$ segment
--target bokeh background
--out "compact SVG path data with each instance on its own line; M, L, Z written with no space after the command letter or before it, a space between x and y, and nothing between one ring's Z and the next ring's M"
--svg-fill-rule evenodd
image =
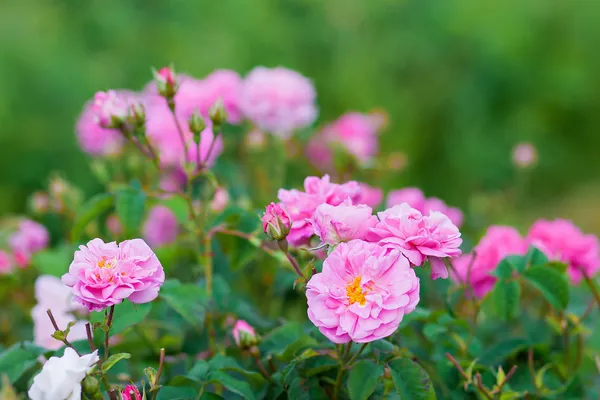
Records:
M298 70L315 81L321 113L319 123L331 120L347 110L367 111L380 107L389 113L389 126L381 138L383 153L403 152L409 163L382 182L387 189L413 184L467 211L482 226L489 223L513 223L525 228L531 220L542 216L571 218L586 231L600 233L600 70L600 1L507 0L490 2L471 0L408 1L392 0L264 0L180 1L150 0L3 0L0 6L0 214L24 211L28 194L46 185L50 171L58 171L91 194L99 187L74 139L73 126L84 102L97 90L112 88L140 88L151 78L150 67L174 63L177 69L201 77L216 68L230 68L244 74L256 65L281 65ZM532 169L518 170L511 161L512 147L520 141L531 141L538 150L538 164Z

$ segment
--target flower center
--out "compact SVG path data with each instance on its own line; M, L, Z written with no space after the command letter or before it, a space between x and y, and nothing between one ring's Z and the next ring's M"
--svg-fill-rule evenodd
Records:
M113 259L109 260L108 261L106 257L102 257L98 262L97 266L100 268L109 268L109 269L114 267L116 263L116 260Z
M360 306L365 305L366 301L365 294L361 286L361 277L359 276L346 286L347 297L351 305L358 302Z

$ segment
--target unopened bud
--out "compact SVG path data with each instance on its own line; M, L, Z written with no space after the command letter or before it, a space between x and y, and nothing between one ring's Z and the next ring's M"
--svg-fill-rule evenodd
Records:
M201 139L201 133L206 127L206 123L203 118L198 112L193 112L188 121L189 129L193 134L195 143L199 144Z
M172 99L175 95L177 91L178 87L176 79L176 75L172 67L164 67L155 72L154 70L154 75L157 87L157 90L160 95L168 99Z
M254 346L259 343L259 339L252 326L243 320L238 320L233 328L232 332L236 345L241 348L246 349L252 348Z
M139 102L135 102L130 105L130 116L132 120L134 126L137 128L143 127L145 125L145 121L146 119L144 106L140 103Z
M90 375L88 375L83 381L82 386L83 392L87 394L92 395L99 392L99 380L94 377Z
M271 203L266 208L266 210L262 218L263 230L271 239L279 241L286 238L290 231L292 223L292 221L289 215L279 204Z
M227 120L227 114L225 109L224 104L220 97L212 106L209 111L209 116L212 122L216 126L220 126L224 124Z
M138 389L135 385L127 385L121 393L122 399L123 400L142 400L142 397Z

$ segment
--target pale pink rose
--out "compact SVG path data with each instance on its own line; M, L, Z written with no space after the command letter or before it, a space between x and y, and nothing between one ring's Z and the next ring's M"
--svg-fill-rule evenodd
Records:
M577 284L583 279L585 274L592 278L600 269L600 264L599 243L598 239L595 235L585 234L569 220L561 219L550 221L541 219L535 222L531 228L527 236L527 242L532 245L538 248L547 255L550 260L563 262L568 265L567 273L572 283Z
M46 228L42 225L34 221L25 219L21 221L17 230L8 238L8 243L16 262L19 267L23 268L29 265L32 255L37 252L44 249L48 246L49 238L49 234Z
M491 291L497 279L492 274L502 259L510 255L524 255L527 251L527 244L516 229L506 226L490 226L471 254L464 255L456 259L452 263L459 277L453 275L453 279L458 282L462 281L467 283L473 290L475 296L481 298ZM473 261L473 253L476 255Z
M213 198L210 203L210 207L213 212L222 212L226 207L228 203L229 199L229 195L227 189L223 187L218 187L215 192Z
M272 68L256 67L244 79L241 92L240 107L244 115L257 126L261 129L288 139L297 130L303 128L313 123L317 116L317 109L315 103L316 93L311 81L297 72L281 67Z
M118 128L120 123L124 121L128 117L130 106L128 96L120 94L119 92L112 90L105 92L96 92L91 107L94 121L99 127L107 129L114 128Z
M142 400L142 396L139 391L137 387L134 385L127 385L123 390L121 393L121 400Z
M12 272L15 263L13 258L8 252L1 250L0 251L0 275L8 274L8 273Z
M289 215L280 205L272 202L266 208L266 210L261 219L264 233L274 240L281 240L286 238L290 231L292 222Z
M362 164L368 164L377 154L379 149L378 142L378 136L379 122L373 116L356 112L349 112L340 117L339 119L328 125L318 134L311 139L307 148L307 156L314 164L321 168L325 168L333 163L333 154L331 146L339 145L352 155Z
M292 220L292 228L287 238L290 244L296 246L308 243L309 239L315 233L309 221L312 217L318 206L324 203L332 205L338 205L348 198L355 204L360 198L361 195L359 183L352 181L342 184L337 184L331 183L328 174L322 178L314 177L307 177L304 182L304 187L305 191L280 189L278 195L281 205L285 208Z
M420 266L428 257L432 266L432 279L440 278L446 278L448 274L441 260L448 257L458 257L461 253L459 248L462 242L461 235L458 229L446 215L436 211L424 216L417 210L410 207L406 202L378 213L380 221L368 236L369 240L389 249L398 249L414 266Z
M412 313L419 301L419 281L406 258L397 250L389 251L373 243L369 243L359 240L339 244L324 262L322 272L314 275L307 284L308 316L322 334L335 343L346 343L350 341L364 343L387 337L396 331L405 314Z
M516 166L522 168L526 168L532 165L536 162L537 158L537 153L535 147L530 143L520 143L513 149L513 161Z
M172 243L176 240L180 230L178 224L176 217L172 211L167 206L157 205L150 210L142 229L143 236L150 246L157 247Z
M380 188L372 187L365 183L359 183L360 189L360 194L359 199L355 200L357 204L365 204L373 208L377 208L381 204L383 200L383 192Z
M253 327L243 320L238 320L235 324L232 330L232 334L235 342L238 347L250 347L256 344L258 340L256 333Z
M371 228L375 227L378 221L376 216L372 215L372 208L363 204L353 206L351 201L348 199L341 204L334 206L325 203L318 206L313 216L310 220L316 235L320 238L322 242L333 246L343 242L347 242L356 239L364 239Z
M420 189L413 187L409 187L390 192L387 199L387 208L404 203L408 203L413 208L426 215L433 211L438 211L448 216L454 225L460 227L463 222L463 214L458 208L450 207L440 199L433 197L427 199Z
M165 278L162 266L154 253L142 239L125 240L117 246L116 242L105 243L100 239L96 238L88 242L87 246L80 246L79 250L75 252L74 259L69 268L69 272L62 277L63 283L72 288L75 301L79 302L91 311L97 311L113 305L118 304L127 299L134 303L146 303L155 299Z

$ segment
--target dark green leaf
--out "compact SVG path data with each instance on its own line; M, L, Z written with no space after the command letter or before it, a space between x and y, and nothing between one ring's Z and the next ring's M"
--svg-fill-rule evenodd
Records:
M187 374L187 376L191 379L197 380L201 380L204 379L210 368L208 362L207 362L203 360L200 360L196 362L196 363L192 368Z
M141 190L133 187L128 187L119 190L116 195L115 203L118 217L123 226L127 236L135 236L138 231L144 216L146 195Z
M505 320L509 320L515 317L519 311L519 302L521 290L518 281L508 281L498 280L492 293L492 297L497 315Z
M161 388L158 394L157 400L186 400L195 399L198 392L196 389L188 387L178 387L166 386Z
M524 276L529 283L540 291L542 294L553 307L559 309L564 309L567 307L569 300L569 286L566 274L560 272L556 269L545 266L536 266L528 269L524 274Z
M527 254L526 257L527 263L526 261L527 266L531 267L532 266L538 266L546 264L548 260L547 256L541 251L535 247L534 246L530 246Z
M297 322L290 322L275 329L263 338L260 347L262 353L280 353L289 345L304 335L303 329L301 324Z
M117 354L112 355L103 363L102 364L102 371L105 372L109 370L119 361L123 359L127 359L131 358L131 354L127 353L119 353Z
M362 360L355 364L349 373L347 383L348 392L351 400L367 400L374 391L380 379L384 372L384 367L369 360Z
M320 386L319 382L316 378L310 379L306 379L299 377L297 377L292 380L287 389L289 399L300 400L326 400L327 398L326 394Z
M233 377L224 372L220 371L211 371L208 376L210 380L215 380L219 382L229 391L233 393L237 394L247 400L252 400L256 398L249 384L246 382Z
M87 224L99 216L113 207L114 201L114 195L107 193L103 193L95 196L88 200L77 212L75 218L71 231L71 238L72 242L78 242Z
M431 381L428 375L422 367L418 364L409 359L403 358L394 360L389 363L390 372L396 388L397 392L402 400L427 400L435 398Z
M11 383L13 383L19 379L26 371L38 363L37 358L46 351L29 343L28 342L14 344L9 348L0 353L0 376L6 375Z
M520 273L521 273L526 269L527 265L527 260L526 256L516 255L510 255L505 257L505 259L512 267L515 272Z
M507 257L503 259L502 259L496 268L492 273L495 276L502 279L506 279L511 278L515 269L513 265L508 257Z
M529 341L524 338L510 338L485 349L479 358L479 363L487 365L495 365L503 362L508 357L529 346L530 346Z
M206 314L206 308L208 304L208 296L203 288L194 284L182 284L177 280L168 280L161 288L160 297L174 310L184 318L187 322L196 327L201 326L204 322Z
M111 335L121 333L126 329L143 321L150 311L152 307L152 303L134 304L127 300L115 306L115 310L113 320L111 331ZM104 323L104 312L92 312L90 318L92 323L98 322L102 324Z

